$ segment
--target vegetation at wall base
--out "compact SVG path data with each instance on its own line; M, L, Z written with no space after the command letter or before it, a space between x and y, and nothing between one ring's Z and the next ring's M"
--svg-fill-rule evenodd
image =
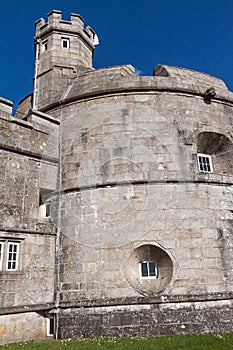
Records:
M69 340L71 339L64 340L41 342L23 342L15 344L0 345L0 350L61 350L65 349L68 350L98 350L96 349L107 350L111 349L118 350L187 350L224 350L233 349L233 334L209 334L207 335L190 335L158 337L123 338L97 338Z

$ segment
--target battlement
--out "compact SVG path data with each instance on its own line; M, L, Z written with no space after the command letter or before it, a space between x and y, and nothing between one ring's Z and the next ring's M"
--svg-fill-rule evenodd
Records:
M84 27L84 19L78 14L71 14L69 21L62 19L62 11L54 10L48 14L48 18L47 22L42 18L36 22L35 27L36 31L34 39L36 60L35 61L35 74L33 104L34 109L39 109L54 101L58 100L63 91L70 83L73 78L77 75L77 71L81 68L92 69L92 57L93 59L95 33L90 26Z
M193 86L204 86L208 84L210 86L223 90L228 90L225 83L220 79L214 76L204 73L185 68L181 67L171 66L159 64L154 67L153 74L154 76L159 77L157 76L164 77L169 77L185 83L193 84Z
M62 12L58 10L54 10L48 14L48 20L47 24L43 18L41 18L36 21L35 25L36 33L36 38L43 36L52 30L58 30L63 32L74 33L78 33L84 36L87 40L89 39L92 45L95 33L92 28L88 25L85 29L84 26L84 21L82 17L78 14L76 14L72 13L70 17L70 21L64 20L62 18Z
M12 116L13 102L4 98L0 97L0 117L7 117Z

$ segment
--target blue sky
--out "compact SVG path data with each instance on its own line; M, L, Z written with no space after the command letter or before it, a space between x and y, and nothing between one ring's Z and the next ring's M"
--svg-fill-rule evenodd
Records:
M189 68L217 76L225 81L229 89L233 91L233 0L143 0L62 0L23 0L19 1L7 0L0 0L0 12L1 16L0 27L0 96L12 100L16 109L19 100L32 91L32 79L34 71L34 51L33 46L34 22L41 17L47 19L47 14L54 9L63 11L63 19L69 19L70 13L78 13L85 19L85 25L90 25L98 34L100 41L100 45L96 47L94 58L94 67L97 68L121 64L132 64L143 75L152 75L153 68L156 64L160 63Z

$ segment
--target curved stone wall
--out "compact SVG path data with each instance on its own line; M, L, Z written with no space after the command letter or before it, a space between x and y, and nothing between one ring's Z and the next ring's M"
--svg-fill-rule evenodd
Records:
M132 297L146 293L132 286L127 275L126 261L132 256L135 246L149 243L159 247L173 258L173 271L170 282L163 288L155 288L153 295L167 294L188 296L229 291L229 278L226 286L225 274L231 275L231 249L227 242L227 236L232 228L229 222L231 216L230 187L232 180L232 168L229 162L232 152L231 136L228 127L229 117L226 113L229 107L224 103L212 101L208 105L201 96L169 92L151 91L98 96L92 99L69 104L62 108L62 184L64 192L62 198L62 247L67 254L63 254L62 297L65 302L83 299L96 300ZM216 171L209 173L198 172L197 155L202 137L215 134L220 136L214 138L216 155L218 154L216 145L221 138L219 149L226 143L228 158L213 155L213 166Z
M65 309L60 316L63 323L72 318L71 330L60 334L84 334L74 329L86 329L86 323L99 317L104 324L104 308L112 306L110 311L122 318L121 308L126 304L129 314L131 305L135 305L135 314L140 315L139 305L161 305L165 302L168 308L179 308L179 303L198 303L202 300L228 300L232 287L232 138L229 122L231 118L231 94L221 82L213 77L205 80L202 74L196 74L192 80L192 72L183 74L166 68L166 76L142 77L133 77L131 67L117 68L89 73L67 91L59 108L55 104L50 113L61 122L60 136L61 140L61 178L62 182L61 203L61 257L59 274L60 284L60 306ZM211 171L202 172L198 163L198 154L211 158ZM125 334L121 327L124 322L119 319L115 328L113 323L109 334ZM164 320L169 330L161 331L161 326L156 334L172 333L168 312ZM208 97L205 93L214 81L216 96ZM148 269L154 278L143 278L142 269ZM75 321L78 314L83 320L83 326ZM211 308L206 304L206 315L212 314ZM89 311L84 315L79 307L87 307ZM87 84L82 85L85 79L89 79ZM152 324L155 316L150 314ZM130 326L133 333L136 327ZM181 81L182 75L187 80ZM186 327L183 332L189 332ZM151 329L148 334L154 334ZM186 306L182 304L183 311Z

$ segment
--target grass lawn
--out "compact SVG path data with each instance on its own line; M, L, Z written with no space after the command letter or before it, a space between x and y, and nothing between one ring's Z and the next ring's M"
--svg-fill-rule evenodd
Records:
M88 339L68 340L64 340L44 342L29 342L5 345L0 345L0 350L53 350L58 350L62 349L71 350L96 350L101 349L106 350L110 349L119 350L178 350L182 349L193 350L224 350L229 349L233 350L233 334L226 334L222 335L191 335L179 336L159 337L137 338L98 338Z

